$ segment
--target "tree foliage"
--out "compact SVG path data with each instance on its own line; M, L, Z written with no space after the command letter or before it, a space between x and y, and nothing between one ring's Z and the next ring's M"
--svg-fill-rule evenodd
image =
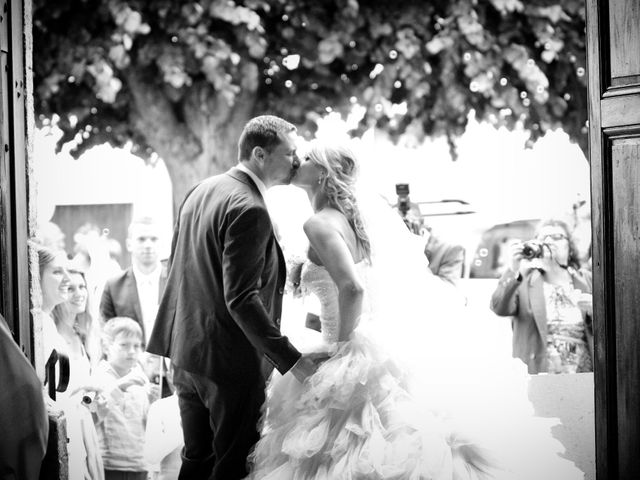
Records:
M366 107L359 131L374 126L386 130L393 139L446 135L452 142L463 133L471 110L478 119L512 129L520 125L531 133L530 142L552 129L562 128L586 150L587 126L584 0L360 0L202 0L195 2L168 0L61 0L57 2L34 0L34 77L38 120L45 124L55 115L64 134L59 144L76 140L75 154L106 141L118 147L130 141L142 157L156 152L166 161L174 181L189 183L235 163L235 142L243 124L255 113L277 113L312 132L316 118L328 111L348 112L355 103Z

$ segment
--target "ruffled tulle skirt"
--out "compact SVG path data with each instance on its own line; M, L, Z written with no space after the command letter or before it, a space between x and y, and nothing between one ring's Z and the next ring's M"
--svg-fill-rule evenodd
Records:
M573 464L559 456L563 446L551 437L552 420L533 417L532 409L522 388L523 371L514 364L473 381L473 373L451 380L450 375L434 375L435 368L425 370L423 381L416 377L416 368L408 369L395 361L377 344L365 335L356 333L353 339L341 345L328 361L322 364L316 373L301 384L291 374L281 375L274 373L269 387L261 425L262 436L249 458L251 473L248 478L258 480L423 479L470 480L493 479L582 479L583 475ZM327 345L310 346L313 342L307 338L304 350L327 350Z
M439 472L451 470L451 454L440 422L432 414L417 421L415 404L407 392L403 372L366 338L359 336L345 344L302 385L292 375L276 376L271 383L263 419L263 436L256 446L250 460L254 466L251 478L266 480L279 479L339 479L345 478L380 479L401 479L440 478Z

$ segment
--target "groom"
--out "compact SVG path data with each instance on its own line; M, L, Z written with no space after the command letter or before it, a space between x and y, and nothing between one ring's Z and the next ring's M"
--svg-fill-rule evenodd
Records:
M148 346L148 352L170 357L174 366L174 382L178 395L185 443L179 479L235 480L245 477L247 455L259 437L257 427L264 398L266 377L275 366L281 374L290 371L301 382L317 369L315 357L301 355L280 332L280 319L286 272L282 253L275 236L264 198L267 187L289 183L299 165L295 146L296 128L281 118L266 115L254 118L247 123L239 139L239 164L225 173L203 180L188 193L180 209L173 236L168 279Z

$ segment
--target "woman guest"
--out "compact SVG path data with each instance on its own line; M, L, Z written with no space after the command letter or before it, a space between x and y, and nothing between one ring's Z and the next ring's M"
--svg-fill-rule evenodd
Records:
M535 240L528 242L516 242L510 245L511 264L503 274L491 299L491 308L498 316L512 316L513 340L513 356L521 359L527 364L530 375L542 372L555 373L568 373L592 371L592 279L590 271L580 270L578 253L567 224L559 220L551 219L540 223Z
M70 374L68 388L63 392L59 392L55 399L64 412L67 424L68 445L67 443L69 475L69 480L103 480L104 476L103 468L97 445L97 437L90 413L82 401L85 391L96 391L89 384L90 367L86 352L79 337L73 333L71 322L75 322L75 315L70 312L69 301L72 297L77 304L76 310L84 309L78 298L83 294L77 295L80 285L87 285L78 278L77 272L72 274L68 268L68 261L64 252L53 252L45 247L37 246L40 270L40 283L42 294L42 319L46 359L54 349L70 358Z
M53 310L52 315L59 333L65 340L68 346L70 355L70 361L82 367L82 371L86 371L86 379L90 374L90 365L95 365L100 359L100 343L99 324L93 318L87 283L84 273L76 269L69 269L68 300L56 306Z
M41 307L39 312L42 323L45 360L49 358L52 350L66 350L64 339L59 335L52 316L53 309L58 305L65 302L68 298L69 285L70 281L66 256L63 251L55 252L44 246L36 245L39 263L40 285L42 296L42 300Z

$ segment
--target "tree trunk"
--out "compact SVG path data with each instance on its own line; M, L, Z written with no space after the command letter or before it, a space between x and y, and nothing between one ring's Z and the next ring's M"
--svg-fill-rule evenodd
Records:
M195 184L208 177L225 171L237 163L237 140L244 125L251 117L247 116L235 125L220 127L210 135L203 135L198 144L205 147L201 153L194 157L177 151L170 157L162 156L170 176L173 189L174 218L186 194ZM176 139L177 143L184 143L184 139ZM186 151L191 150L187 147Z
M232 106L206 82L194 83L178 104L171 101L166 91L153 86L136 71L128 71L128 83L133 96L135 108L131 109L132 123L138 131L143 134L148 143L165 162L172 182L174 216L188 191L197 183L211 175L223 172L237 163L237 142L244 125L252 116L256 100L257 78L257 68L252 64L247 64L241 92Z

